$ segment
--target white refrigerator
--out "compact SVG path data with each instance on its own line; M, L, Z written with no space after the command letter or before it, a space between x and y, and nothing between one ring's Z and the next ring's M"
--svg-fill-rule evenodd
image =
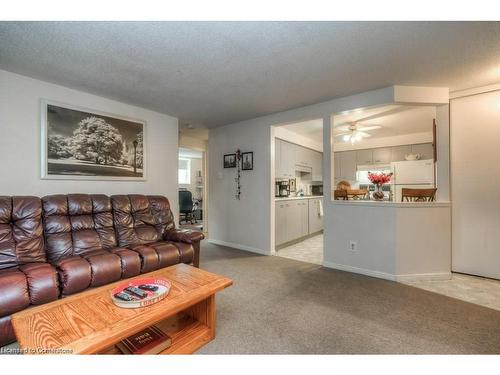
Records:
M435 180L434 161L430 159L428 160L391 162L391 171L393 175L391 183L395 202L401 202L402 200L401 192L402 188L435 188Z

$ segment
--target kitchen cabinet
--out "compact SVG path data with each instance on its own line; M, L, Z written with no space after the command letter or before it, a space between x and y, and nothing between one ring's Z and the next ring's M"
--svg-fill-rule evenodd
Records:
M341 165L340 160L341 162L341 157L340 152L335 152L333 153L334 165L334 178L336 179L340 179L341 177L341 168L340 170Z
M275 162L275 178L282 178L281 157L281 147L282 141L279 139L275 138L275 154L274 158Z
M275 140L275 178L295 178L295 145L277 138Z
M310 171L313 181L323 181L323 154L320 152L276 138L275 139L275 178L295 178L295 173L298 168L304 171Z
M340 157L340 169L339 178L341 178L350 181L356 181L357 161L357 151L344 151L338 153Z
M382 148L377 148L373 149L373 163L376 164L387 164L391 162L391 147L386 147Z
M321 231L323 228L323 218L320 214L320 210L321 198L315 199L309 199L308 212L309 230L309 234L315 233Z
M359 150L355 151L356 153L356 161L358 165L369 165L373 163L373 150L371 149L362 149L364 150Z
M286 233L287 229L286 224L286 204L283 200L275 203L275 241L276 245L278 245L286 242Z
M293 145L295 148L295 163L293 164L305 167L311 167L312 165L312 150L306 148L298 145Z
M320 198L315 199L301 199L280 201L276 201L275 206L275 244L279 245L299 239L311 233L319 232L323 226L322 217L319 217L319 203ZM314 201L312 210L310 201Z
M311 150L312 166L312 181L323 181L323 153Z
M403 145L401 146L395 146L391 148L391 161L393 162L400 161L404 161L405 159L405 155L411 153L412 151L412 146L410 145Z
M425 143L423 144L415 144L411 146L411 153L416 154L420 154L421 156L420 160L433 159L433 150L432 143Z

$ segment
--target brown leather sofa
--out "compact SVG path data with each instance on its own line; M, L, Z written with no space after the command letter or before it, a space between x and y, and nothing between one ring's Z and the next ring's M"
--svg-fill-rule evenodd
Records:
M168 199L161 196L125 195L108 196L104 195L70 194L39 197L10 197L0 196L0 346L13 342L15 338L11 323L10 315L34 305L40 305L88 289L179 263L192 264L198 268L200 242L204 237L201 232L176 229Z

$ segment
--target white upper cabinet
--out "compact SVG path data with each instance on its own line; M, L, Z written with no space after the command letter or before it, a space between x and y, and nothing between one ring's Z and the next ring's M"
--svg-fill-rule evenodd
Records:
M312 181L323 181L323 153L311 150L312 162Z
M357 161L357 155L356 151L345 151L340 153L340 172L339 177L346 180L351 181L356 181Z
M358 165L369 165L373 163L373 150L371 149L365 149L356 151L356 161Z
M390 147L386 147L384 148L379 148L373 149L373 163L376 164L386 164L391 162L391 149Z
M276 138L275 141L276 148L275 161L276 170L275 171L275 178L293 178L295 175L295 145L291 143Z
M275 178L295 178L295 171L299 168L311 171L313 181L323 181L323 158L322 153L276 138L275 139Z
M411 152L414 154L420 154L420 159L422 160L433 159L433 150L432 143L425 143L423 144L416 144L411 146Z
M391 153L392 153L391 157L391 161L395 162L400 161L404 161L405 159L405 155L411 153L412 146L410 145L403 145L401 146L396 146L391 148Z

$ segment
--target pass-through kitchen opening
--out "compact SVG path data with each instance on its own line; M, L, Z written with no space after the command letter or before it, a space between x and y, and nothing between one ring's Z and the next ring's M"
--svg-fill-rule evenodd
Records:
M357 109L334 114L331 131L333 148L332 161L333 170L331 196L333 200L350 200L394 202L434 201L437 193L436 182L436 106L392 105Z
M274 127L274 182L275 236L275 255L291 259L322 265L323 259L323 121L321 118Z

